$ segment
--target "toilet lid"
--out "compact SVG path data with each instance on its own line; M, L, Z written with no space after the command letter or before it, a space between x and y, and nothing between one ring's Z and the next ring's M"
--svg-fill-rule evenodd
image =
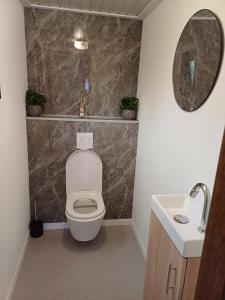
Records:
M68 194L67 196L66 205L66 214L75 219L84 219L82 220L92 219L97 217L100 215L105 212L105 207L101 193L100 193L96 191L76 191L78 192L73 192Z

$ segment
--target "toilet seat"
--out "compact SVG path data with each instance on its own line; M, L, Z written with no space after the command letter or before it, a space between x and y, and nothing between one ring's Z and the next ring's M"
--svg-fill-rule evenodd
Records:
M77 191L75 192L70 193L67 195L66 208L66 212L71 218L83 220L92 219L97 217L104 213L105 213L105 206L103 201L102 194L96 191ZM80 213L74 210L74 203L80 200L86 200L84 199L89 199L94 201L96 204L97 208L94 212L88 213Z

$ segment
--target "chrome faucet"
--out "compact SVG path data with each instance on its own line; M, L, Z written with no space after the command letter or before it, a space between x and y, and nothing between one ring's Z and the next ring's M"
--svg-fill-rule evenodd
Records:
M209 196L208 189L206 185L202 183L197 183L192 189L190 193L190 197L194 198L198 193L200 190L200 188L203 192L204 194L204 200L202 216L201 221L199 228L200 233L201 232L205 232L206 226L206 215L208 206Z

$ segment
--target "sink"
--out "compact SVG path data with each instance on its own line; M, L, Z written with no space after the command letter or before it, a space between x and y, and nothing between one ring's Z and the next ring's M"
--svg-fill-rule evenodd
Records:
M153 195L152 200L152 209L172 241L179 252L183 257L200 257L202 253L203 246L205 234L199 231L199 228L201 220L203 205L201 202L194 198L192 198L188 195ZM189 222L185 224L178 223L173 218L177 215L181 215L188 218Z

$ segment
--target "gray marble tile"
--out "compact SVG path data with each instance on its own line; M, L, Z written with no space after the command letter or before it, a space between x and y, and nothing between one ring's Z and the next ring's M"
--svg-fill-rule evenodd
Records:
M64 213L66 200L65 167L66 161L68 157L76 148L76 132L94 132L94 148L101 158L103 163L103 197L106 208L106 219L130 218L132 212L133 190L138 130L138 123L129 124L113 123L81 122L27 120L28 143L29 159L30 181L31 211L33 217L33 204L35 199L37 203L38 216L46 222L56 222L65 221L65 215Z
M124 96L136 96L142 28L142 21L81 14L52 10L25 8L26 39L27 49L28 71L28 79L29 87L34 89L46 95L47 99L47 103L45 109L45 113L54 114L77 114L79 110L78 98L83 92L84 79L89 78L92 89L92 95L87 102L89 115L99 115L116 116L120 115L119 106L120 99ZM73 45L74 32L80 26L86 34L86 38L89 43L89 51L76 50Z

